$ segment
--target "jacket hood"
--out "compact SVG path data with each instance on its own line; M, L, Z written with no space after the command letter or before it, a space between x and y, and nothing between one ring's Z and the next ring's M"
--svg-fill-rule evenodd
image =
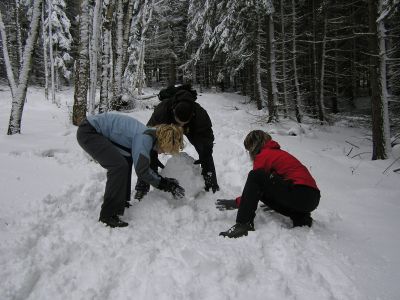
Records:
M263 147L263 149L280 149L280 145L275 141L273 140L271 140L267 142Z
M195 101L197 97L191 92L186 90L180 90L175 94L174 98L174 102L177 103L183 101L193 102Z

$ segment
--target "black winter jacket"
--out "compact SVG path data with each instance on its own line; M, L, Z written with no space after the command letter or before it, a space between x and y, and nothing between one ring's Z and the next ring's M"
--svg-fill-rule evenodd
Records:
M161 124L177 124L176 119L175 121L173 110L176 105L181 101L193 101L194 109L194 114L189 123L184 125L184 133L188 138L189 140L194 146L199 143L207 145L212 145L214 140L211 120L208 114L205 109L200 106L195 100L178 100L174 98L170 98L164 100L158 104L155 108L153 113L150 119L147 124L149 126L153 126Z
M175 120L173 111L176 105L181 101L193 101L194 107L194 113L189 123L185 124L183 128L185 134L190 142L195 148L199 155L199 158L202 164L203 171L216 171L212 159L212 152L214 137L211 120L206 110L199 105L195 100L195 97L189 100L190 96L184 99L173 97L172 98L166 99L161 102L156 106L152 115L147 124L149 126L155 126L161 124L177 124L176 120Z

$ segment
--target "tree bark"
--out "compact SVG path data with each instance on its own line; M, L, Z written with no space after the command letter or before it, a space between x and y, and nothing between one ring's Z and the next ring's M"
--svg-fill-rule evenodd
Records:
M383 30L378 28L378 26L384 26L381 24L377 24L378 14L378 4L376 0L368 0L369 32L369 41L370 63L369 71L370 75L371 96L372 114L372 160L388 158L388 151L386 139L387 131L386 133L385 119L387 115L385 107L387 103L386 95L384 89L386 86L385 77L386 68L383 56L385 54L384 41L379 40L382 39Z
M255 79L254 90L253 95L254 93L254 99L256 103L258 111L262 109L263 95L261 79L261 50L260 29L261 31L260 17L258 12L256 12L256 22L253 35L254 41L253 39L254 46L253 50L254 72ZM269 104L270 99L268 99Z
M271 107L272 111L270 111L269 122L278 121L278 114L277 110L278 98L278 92L276 78L276 64L275 53L276 49L275 46L274 25L273 16L272 14L268 16L268 24L269 22L268 28L269 32L268 36L270 49L269 50L269 67L270 79L269 79L271 87Z
M78 125L86 118L87 104L88 83L89 79L89 50L88 52L89 44L89 0L81 0L80 13L79 32L79 36L78 57L76 62L75 85L73 112L72 121L74 125Z
M116 16L117 14L116 29L116 41L115 54L114 77L114 82L113 91L114 97L110 100L112 101L116 100L113 98L121 96L122 91L123 57L123 34L124 26L123 22L124 18L123 5L123 0L117 0L117 11Z
M95 0L95 6L93 16L93 24L92 29L93 29L91 45L92 44L91 50L90 69L90 78L89 99L89 114L95 114L95 102L96 98L97 78L97 67L98 53L101 17L102 0Z
M280 0L280 6L281 26L281 32L282 40L281 45L282 65L282 71L283 101L283 106L284 118L287 118L289 109L288 107L287 92L286 79L287 81L286 70L286 64L285 43L285 32L284 11L284 0Z
M292 0L292 47L293 57L292 61L293 61L294 82L296 93L294 98L294 102L295 112L297 122L301 123L302 119L302 114L300 109L301 97L300 87L299 84L297 70L297 60L296 39L296 5L295 0Z
M103 31L102 55L101 78L100 98L99 107L99 113L103 112L108 111L111 91L110 87L112 71L111 64L112 66L111 43L111 36L112 16L114 5L114 1L109 1L105 8L104 13L105 13L102 27Z

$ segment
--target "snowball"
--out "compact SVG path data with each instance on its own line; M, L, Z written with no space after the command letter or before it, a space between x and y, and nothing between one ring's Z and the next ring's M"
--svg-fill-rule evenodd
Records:
M163 177L168 177L177 179L182 187L185 189L185 197L188 199L192 199L197 197L204 189L204 181L201 174L201 169L200 165L194 165L194 158L183 152L179 154L174 156L173 156L166 162L165 167L160 173Z

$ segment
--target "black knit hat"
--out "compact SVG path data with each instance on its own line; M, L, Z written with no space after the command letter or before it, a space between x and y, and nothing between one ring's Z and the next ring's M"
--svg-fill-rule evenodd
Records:
M193 102L185 101L180 101L182 102L178 102L174 109L174 114L177 119L182 122L186 122L190 121L190 120L193 115Z
M180 90L175 94L174 99L174 114L177 119L182 122L188 122L191 118L193 116L194 106L194 102L196 99L193 94L189 91L185 90Z

